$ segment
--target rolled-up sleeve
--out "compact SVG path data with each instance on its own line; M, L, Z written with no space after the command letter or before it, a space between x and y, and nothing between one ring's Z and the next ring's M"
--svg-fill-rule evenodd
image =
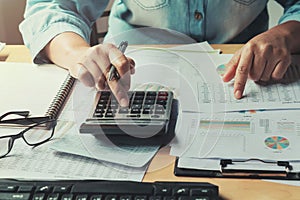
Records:
M281 24L285 22L294 20L295 21L299 21L300 23L300 0L278 0L278 1L284 8L284 13L280 19L279 20L279 24Z
M27 2L23 21L19 27L23 37L24 43L30 50L34 63L41 63L50 62L41 54L41 50L57 35L64 32L73 32L83 37L88 43L90 38L91 28L96 19L100 16L108 4L108 0L28 0Z

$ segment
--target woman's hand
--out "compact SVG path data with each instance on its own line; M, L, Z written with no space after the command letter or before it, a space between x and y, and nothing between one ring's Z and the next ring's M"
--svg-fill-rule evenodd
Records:
M255 37L245 44L240 50L236 52L231 60L226 64L227 70L223 77L223 81L227 82L235 78L234 85L234 94L237 99L242 98L246 82L248 77L255 81L267 81L271 79L279 80L283 77L291 62L291 54L300 49L295 48L293 43L299 43L296 32L299 32L300 22L287 22L287 23L279 25Z
M81 37L75 33L71 32L66 32L58 35L50 41L43 51L49 59L54 63L69 70L71 75L79 80L84 84L88 86L97 88L99 90L110 88L121 106L127 106L129 102L127 92L130 87L130 77L135 71L135 64L133 60L125 56L117 47L112 44L100 44L92 47ZM109 82L109 71L113 64L120 76L119 80L114 79Z
M79 50L81 51L80 56L75 64L69 68L70 74L79 80L87 86L94 87L99 90L102 90L110 88L113 93L121 106L127 106L129 101L128 99L127 92L130 87L130 80L131 74L134 74L135 70L135 65L133 60L124 56L124 55L117 47L112 44L100 44L92 47L82 48ZM120 76L120 79L114 79L109 82L109 71L112 65L114 65Z

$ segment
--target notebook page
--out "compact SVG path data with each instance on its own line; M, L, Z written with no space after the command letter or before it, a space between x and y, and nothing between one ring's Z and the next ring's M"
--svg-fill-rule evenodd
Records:
M38 65L27 63L16 63L0 62L0 93L1 97L0 110L0 115L5 113L9 111L22 111L26 110L30 111L32 116L42 116L45 114L67 76L68 73L67 70L60 68L54 65Z

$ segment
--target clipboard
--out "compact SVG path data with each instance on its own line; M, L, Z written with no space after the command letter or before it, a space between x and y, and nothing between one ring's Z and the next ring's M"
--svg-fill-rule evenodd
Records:
M232 166L238 165L241 162L246 162L250 160L242 161L234 161L230 159L219 159L220 165L220 170L195 169L189 168L178 167L179 158L177 157L175 162L174 173L175 176L201 177L218 178L229 178L264 179L292 180L300 180L300 172L293 172L293 167L291 163L287 161L278 161L270 163L271 162L262 161L262 164L266 163L271 164L275 164L273 165L283 169L279 171L268 170L246 169L238 169Z

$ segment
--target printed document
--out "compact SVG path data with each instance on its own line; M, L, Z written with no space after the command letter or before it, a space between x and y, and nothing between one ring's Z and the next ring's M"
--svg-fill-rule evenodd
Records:
M76 179L92 179L115 180L124 180L141 181L146 170L146 167L136 168L128 167L107 162L102 162L98 160L82 156L54 151L51 147L53 142L62 138L64 132L56 132L53 140L40 146L33 148L25 144L22 138L16 141L10 154L0 160L0 178L26 179L35 180ZM67 130L73 126L73 122L60 121L56 128L59 130ZM23 129L13 129L1 128L1 135L16 133Z

